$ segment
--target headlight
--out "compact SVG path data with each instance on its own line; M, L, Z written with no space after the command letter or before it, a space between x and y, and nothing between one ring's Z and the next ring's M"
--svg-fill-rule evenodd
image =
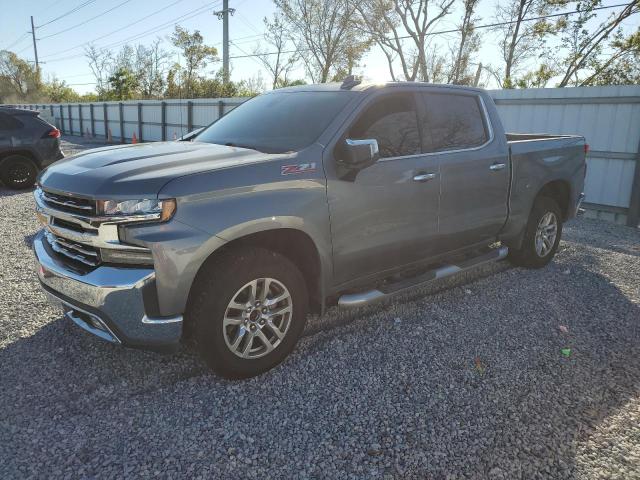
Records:
M174 215L176 208L176 199L155 200L151 199L140 199L138 200L127 200L118 202L113 200L99 200L97 203L97 211L98 215L119 217L126 216L130 216L134 217L139 216L143 219L147 220L158 219L162 221L167 221Z

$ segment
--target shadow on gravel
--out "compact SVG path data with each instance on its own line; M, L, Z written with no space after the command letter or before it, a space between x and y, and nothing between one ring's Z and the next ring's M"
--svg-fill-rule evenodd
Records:
M253 463L232 462L225 453L216 458L213 476L232 471L239 479L250 471L259 477L275 475L270 463L274 445L305 444L300 454L313 459L308 475L323 477L321 462L329 459L333 469L358 476L357 463L398 478L445 478L451 472L470 478L580 478L575 459L578 446L605 419L640 394L640 309L604 277L581 266L594 260L583 252L571 265L573 275L561 276L561 289L547 280L563 267L553 264L544 270L532 271L495 266L476 277L471 293L433 290L431 295L409 294L414 300L351 313L331 312L338 320L314 319L297 351L282 366L261 377L243 382L229 382L210 375L192 351L163 355L115 347L94 338L61 319L46 324L33 336L22 338L0 350L0 439L10 456L4 459L6 472L17 472L20 465L38 474L99 458L108 452L128 467L161 468L168 456L195 468L191 475L215 461L194 461L195 451L175 449L175 442L206 430L207 436L198 436L197 451L224 452L231 448L256 456ZM59 447L66 454L36 462L29 458L33 443ZM78 446L58 433L62 428L82 430L89 441ZM261 411L260 418L248 423L243 416L225 417L239 408L245 412ZM277 396L278 409L265 409L264 391ZM167 436L168 444L154 444L154 456L146 455L145 444ZM251 445L236 438L235 429L252 439ZM366 453L371 441L381 444L372 455ZM453 286L465 285L469 278L453 279ZM571 354L565 358L560 351L571 347ZM568 334L558 331L559 324L567 326ZM202 406L194 397L217 406ZM80 417L92 419L89 427Z
M0 198L5 197L10 197L23 194L28 192L32 192L34 188L23 189L19 190L9 189L5 187L1 182L0 185Z

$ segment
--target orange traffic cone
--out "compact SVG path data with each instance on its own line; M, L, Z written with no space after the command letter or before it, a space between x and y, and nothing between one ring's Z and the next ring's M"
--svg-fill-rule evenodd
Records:
M134 144L137 144L138 142L137 137L135 132L134 130L132 138L132 142L130 143Z

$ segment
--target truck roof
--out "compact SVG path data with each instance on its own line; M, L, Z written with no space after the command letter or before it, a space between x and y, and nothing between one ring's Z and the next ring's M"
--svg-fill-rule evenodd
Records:
M277 89L278 92L325 91L350 91L363 92L375 89L405 87L409 86L414 87L434 88L432 87L454 89L466 91L481 92L485 90L481 88L467 86L446 84L426 83L428 82L395 81L397 82L362 82L343 88L344 83L336 82L295 86Z

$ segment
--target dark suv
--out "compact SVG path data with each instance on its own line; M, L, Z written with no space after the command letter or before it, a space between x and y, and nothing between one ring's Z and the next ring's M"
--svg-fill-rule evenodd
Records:
M27 188L33 185L38 172L52 163L64 157L60 147L60 131L39 117L37 111L0 107L0 177L5 185L10 188L17 189Z

